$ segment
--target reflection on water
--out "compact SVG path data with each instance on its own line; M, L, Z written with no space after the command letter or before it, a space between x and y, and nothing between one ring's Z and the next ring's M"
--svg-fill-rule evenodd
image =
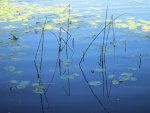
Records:
M12 1L2 0L0 3L1 7L0 20L1 29L0 44L0 69L1 73L0 80L0 112L5 113L28 113L68 113L66 112L75 113L130 113L134 112L139 113L150 113L149 105L150 101L148 100L150 88L149 87L149 60L150 48L149 43L150 21L147 14L149 10L148 0L144 0L118 1L114 0L108 1L98 0L80 1L57 1L53 0L39 1L40 0L30 2L26 0L22 1Z

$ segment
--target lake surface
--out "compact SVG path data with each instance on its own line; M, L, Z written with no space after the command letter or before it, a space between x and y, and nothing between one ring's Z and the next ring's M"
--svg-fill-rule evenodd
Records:
M67 1L61 0L15 0L1 0L0 3L0 82L0 113L150 113L150 99L149 101L150 93L150 21L149 14L150 10L150 0L86 0L82 1L74 0Z

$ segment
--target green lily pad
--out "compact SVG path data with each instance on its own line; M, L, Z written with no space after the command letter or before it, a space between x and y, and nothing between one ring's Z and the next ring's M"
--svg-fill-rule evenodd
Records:
M77 66L75 66L71 68L75 69L78 69L80 67Z
M105 69L95 68L94 70L97 72L105 72L106 70Z
M111 79L115 77L115 75L109 75L109 77L107 78Z
M113 41L111 42L109 43L116 46L120 44L116 42L118 41Z
M39 85L39 83L33 83L32 86L34 87L38 87Z
M62 59L62 62L70 62L70 59Z
M17 80L11 80L10 82L14 84L17 84L18 83Z
M21 84L17 85L18 90L19 89L22 89L26 88L26 85Z
M43 89L44 87L45 86L38 84L40 83L33 83L32 85L33 87Z
M138 79L136 77L132 77L131 76L130 81L136 81Z
M121 76L132 76L134 74L130 73L122 73Z
M63 65L68 66L71 64L67 62L64 62Z
M16 40L20 39L18 38L17 37L13 35L12 38L12 39L16 41Z
M6 65L5 70L10 71L15 71L17 69L13 66L7 66Z
M60 78L63 79L74 79L74 76L70 75L61 75Z
M114 80L113 79L112 84L116 85L119 84L119 81L117 80Z
M37 89L33 90L35 93L42 94L44 93L44 90L40 88L35 88Z
M15 62L16 61L23 61L23 59L19 58L11 58L10 60Z
M15 55L11 53L6 56L7 58L11 58L15 56Z
M81 76L77 73L72 73L73 76Z
M20 52L15 55L19 56L23 56L27 54L27 53L24 52Z
M0 53L0 57L5 56L5 54L4 53Z
M50 70L48 71L50 72L56 72L56 70L52 69Z
M63 65L68 66L70 65L70 59L63 59L62 61Z
M4 63L6 61L1 61L0 59L0 63Z
M102 82L98 81L92 81L87 84L94 86L102 85Z
M18 71L14 72L14 74L20 74L24 72L22 71Z
M25 85L25 86L29 84L29 81L24 81L20 82L21 85Z
M129 67L128 70L129 70L133 71L137 69L135 68Z
M126 80L130 80L130 76L124 75L123 75L119 77L121 81L122 80L125 81Z
M29 46L27 45L23 45L25 46L19 46L11 48L11 50L20 50L29 48Z

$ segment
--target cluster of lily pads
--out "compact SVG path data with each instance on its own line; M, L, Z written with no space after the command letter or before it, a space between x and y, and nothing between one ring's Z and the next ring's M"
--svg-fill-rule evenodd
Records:
M118 79L114 79L115 77L115 75L113 74L109 75L108 78L109 79L113 80L111 81L113 85L115 85L119 84L123 82L130 81L136 81L137 79L138 78L134 77L132 73L122 73L121 76L118 77ZM103 84L103 82L101 81L92 81L88 82L89 85L94 86L98 86ZM102 72L102 73L106 71L105 69L95 68L94 71L97 72ZM128 70L130 71L134 71L137 69L135 68L129 67Z
M41 6L40 4L36 4L23 2L10 2L10 0L3 0L1 1L0 2L0 23L5 23L3 27L1 27L0 31L6 33L5 31L9 32L8 31L8 30L13 34L19 34L17 33L23 34L31 32L37 33L41 31L45 23L45 30L59 30L59 27L63 25L66 26L68 21L68 18L70 18L70 30L73 29L83 28L88 27L99 28L105 21L104 19L100 18L105 12L98 8L94 7L88 7L86 11L81 11L77 9L74 9L70 7L71 11L68 15L69 4L62 4L64 3L54 5L52 6ZM143 32L150 32L150 21L139 19L133 18L135 17L129 17L131 18L126 18L126 20L125 21L121 20L118 19L114 21L114 27L121 28L126 28L130 30L139 30ZM44 22L46 17L48 17L48 18L46 23ZM112 20L107 19L106 22L111 22ZM93 13L91 12L97 12L93 14L95 15L90 15ZM16 24L13 23L18 23Z
M7 71L13 72L15 74L20 74L24 72L21 70L16 70L16 67L12 66L7 66L3 68Z
M76 69L79 67L77 66L72 67L74 68L70 68L70 64L71 60L69 59L62 59L61 61L63 65L65 70ZM60 78L63 79L74 79L75 76L79 77L80 75L77 73L73 73L69 75L61 75Z
M29 84L30 86L30 82L28 81L22 81L16 80L12 80L10 81L11 85L11 87L10 85L11 90L15 88L20 89L18 90L25 89ZM32 85L34 88L33 92L40 94L43 94L44 92L44 85L42 85L38 83L32 83Z

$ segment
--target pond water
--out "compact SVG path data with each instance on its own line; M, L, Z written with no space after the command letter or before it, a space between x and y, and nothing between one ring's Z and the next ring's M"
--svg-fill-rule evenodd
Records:
M56 0L1 0L0 3L0 82L0 113L150 113L150 99L150 77L149 75L150 71L150 20L149 16L150 8L150 0L86 0L82 1L76 0Z

